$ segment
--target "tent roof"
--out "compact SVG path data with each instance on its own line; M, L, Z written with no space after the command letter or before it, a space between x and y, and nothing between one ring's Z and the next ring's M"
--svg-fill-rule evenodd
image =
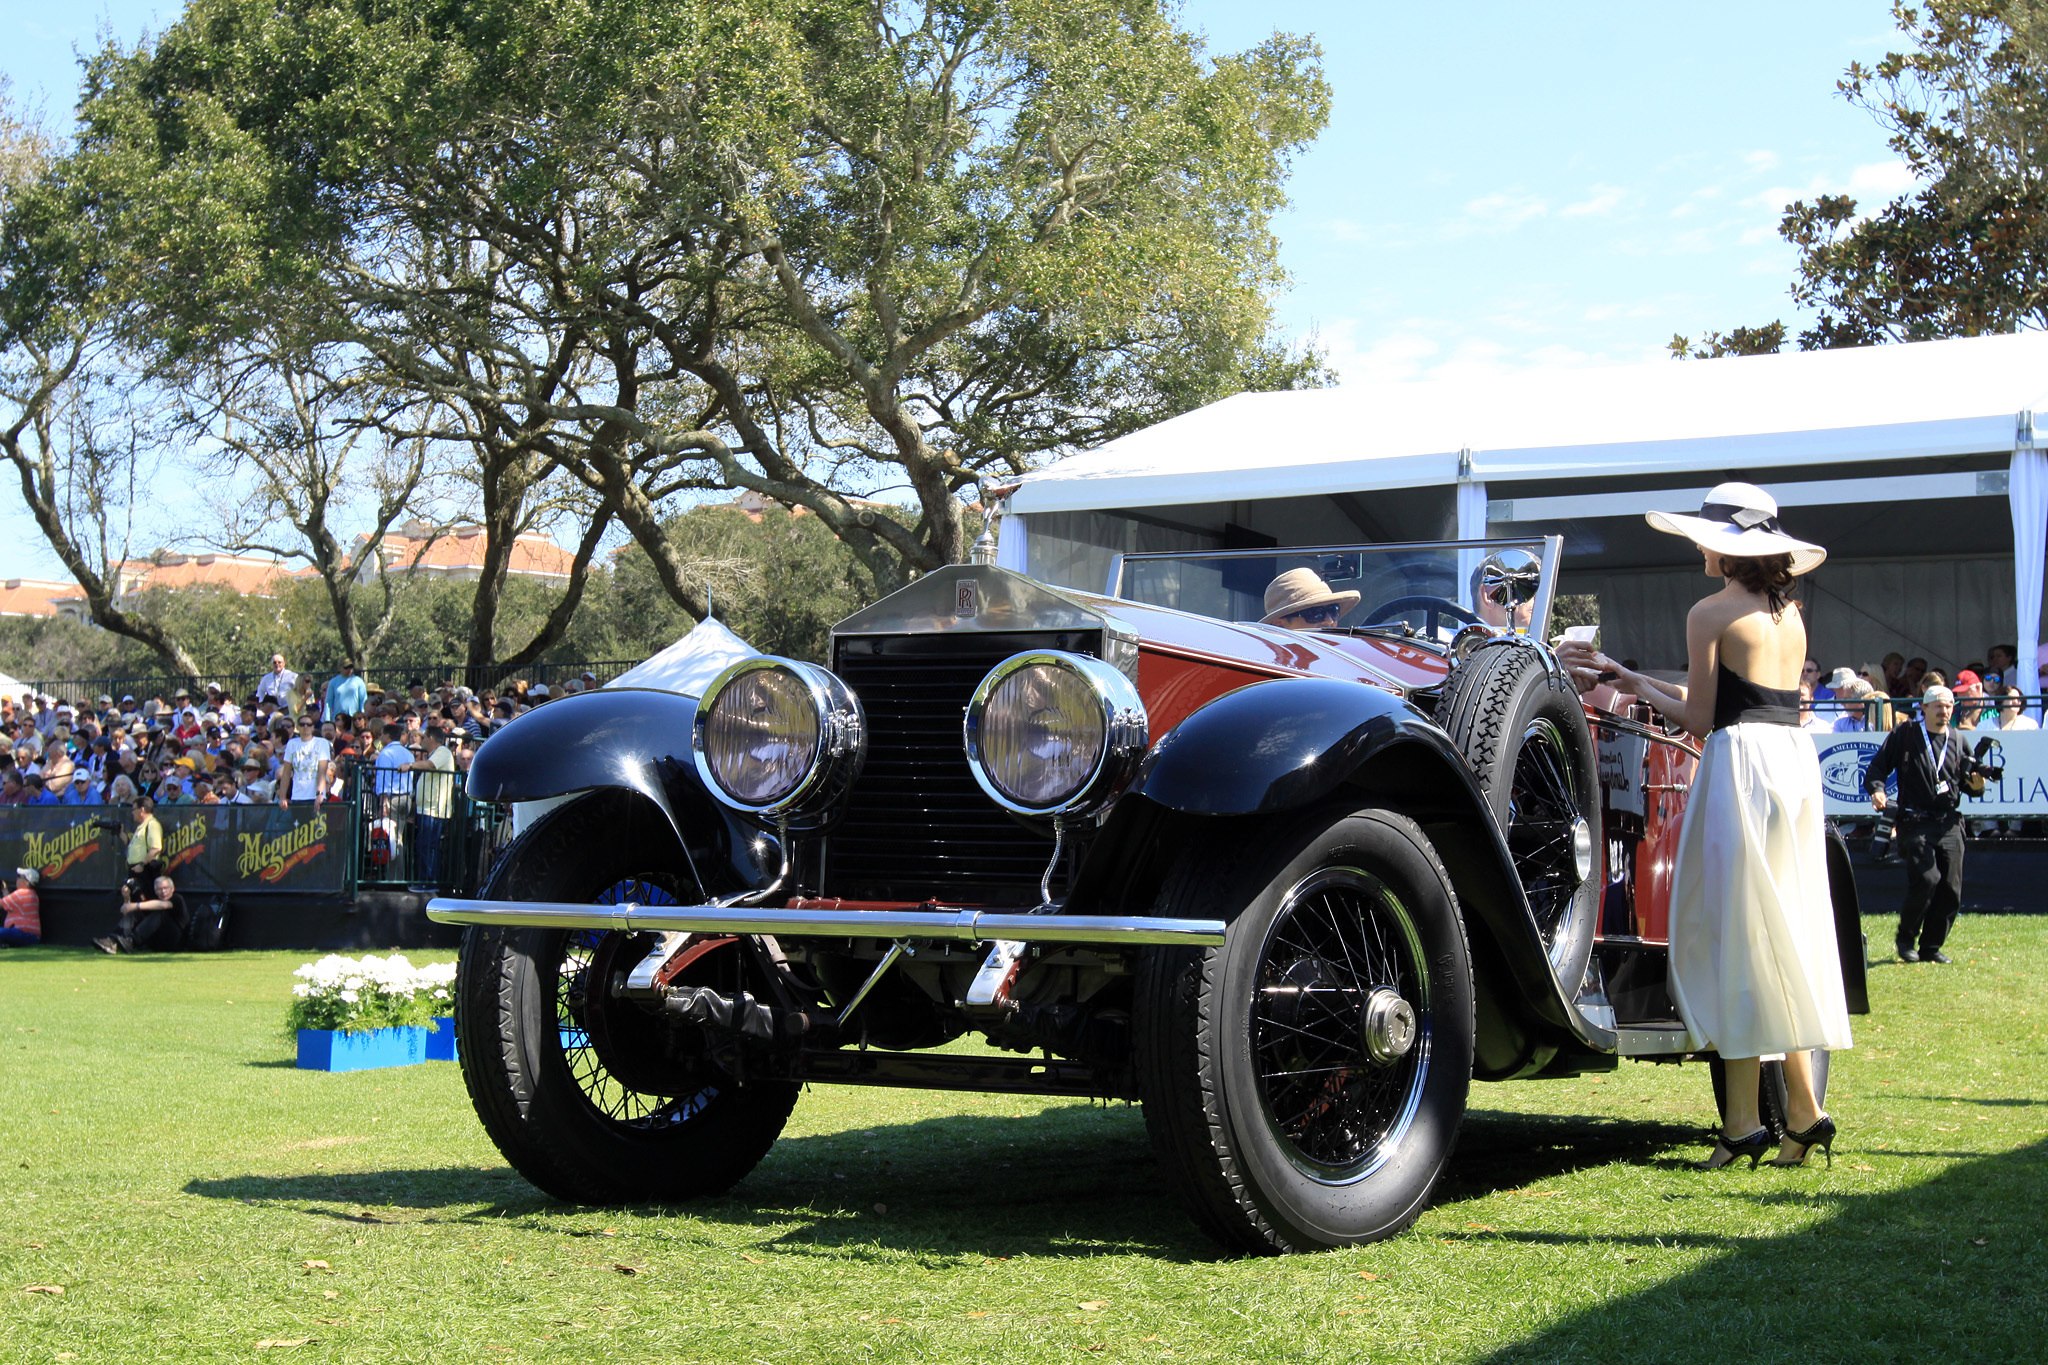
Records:
M722 670L734 663L759 653L714 617L695 624L682 638L608 682L605 686L665 690L697 697Z
M1475 477L1503 481L1770 468L1979 454L2013 447L2018 412L2048 408L2048 332L1863 348L1599 368L1527 371L1484 381L1452 380L1237 395L1053 464L1026 479L1010 503L1016 513L1139 507L1300 496L1454 483L1461 449L1472 451Z

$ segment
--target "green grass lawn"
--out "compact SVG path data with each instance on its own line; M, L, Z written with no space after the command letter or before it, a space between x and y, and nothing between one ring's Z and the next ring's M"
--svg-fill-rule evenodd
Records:
M919 1092L812 1088L767 1161L727 1199L680 1208L579 1209L550 1202L503 1165L476 1122L452 1064L331 1076L294 1070L279 1026L298 954L113 958L64 948L0 952L0 1361L264 1359L806 1362L1075 1360L1961 1362L2048 1360L2048 918L1966 918L1955 966L1876 966L1856 1051L1837 1059L1830 1105L1844 1128L1833 1169L1692 1172L1711 1107L1705 1068L1631 1065L1605 1077L1481 1087L1439 1201L1408 1234L1378 1246L1284 1259L1222 1260L1163 1190L1135 1108Z

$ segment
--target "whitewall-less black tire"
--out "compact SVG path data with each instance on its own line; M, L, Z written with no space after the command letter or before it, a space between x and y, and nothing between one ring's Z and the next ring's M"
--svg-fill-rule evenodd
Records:
M1388 810L1323 807L1262 821L1240 845L1218 847L1180 867L1163 892L1159 914L1228 921L1227 944L1213 949L1148 948L1137 979L1135 1061L1147 1126L1166 1172L1198 1222L1231 1248L1253 1254L1308 1250L1382 1239L1405 1228L1421 1211L1454 1146L1471 1080L1475 1005L1466 940L1449 879L1419 826Z

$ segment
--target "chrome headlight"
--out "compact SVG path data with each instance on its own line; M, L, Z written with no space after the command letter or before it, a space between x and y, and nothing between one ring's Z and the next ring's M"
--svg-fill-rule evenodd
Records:
M722 672L705 691L693 723L692 746L695 765L709 792L726 805L755 815L790 818L817 813L845 791L864 763L866 748L865 718L857 698L839 677L813 664L774 657L745 659Z
M977 687L964 717L964 741L969 767L985 792L1006 810L1035 815L1083 814L1098 809L1122 789L1148 745L1147 715L1135 687L1121 672L1100 660L1059 650L1016 654L995 667Z

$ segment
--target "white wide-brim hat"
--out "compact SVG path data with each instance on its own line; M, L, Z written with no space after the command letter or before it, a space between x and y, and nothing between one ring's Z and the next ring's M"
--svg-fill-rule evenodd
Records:
M1357 603L1362 598L1359 591L1333 591L1323 579L1310 568L1299 567L1280 574L1268 585L1263 598L1263 622L1271 623L1290 615L1321 605L1334 604L1347 608Z
M1684 536L1705 548L1730 557L1759 558L1788 553L1792 558L1791 573L1799 576L1821 566L1827 555L1823 548L1787 535L1779 524L1777 503L1768 493L1749 483L1727 482L1710 489L1697 515L1652 511L1645 515L1650 525L1659 531Z

